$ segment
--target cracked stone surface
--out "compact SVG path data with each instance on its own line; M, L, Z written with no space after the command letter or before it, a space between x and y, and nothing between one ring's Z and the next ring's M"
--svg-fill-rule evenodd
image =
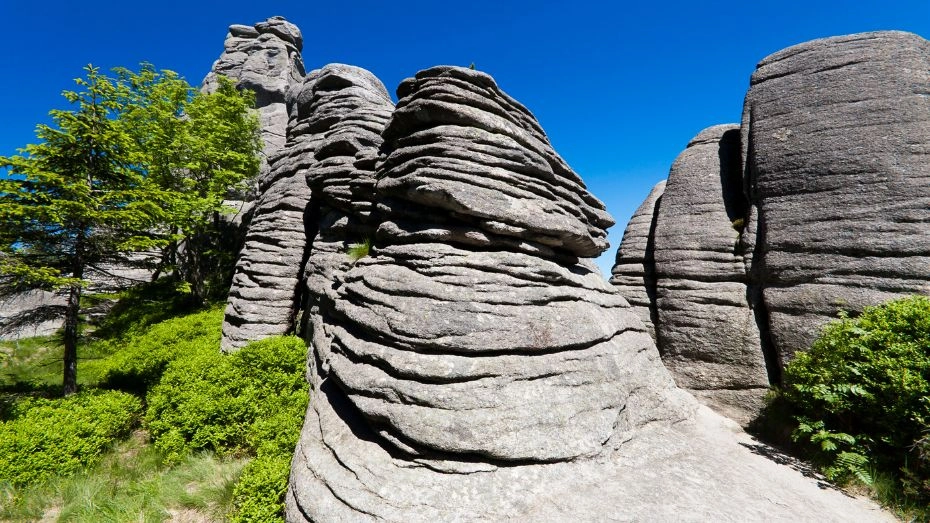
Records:
M289 115L293 102L293 93L303 82L304 71L301 57L302 37L298 28L280 17L274 17L253 26L236 25L230 26L224 52L204 81L204 89L210 90L215 84L217 74L236 80L238 86L256 91L256 107L260 113L265 158L257 182L257 198L252 209L244 244L239 254L225 313L221 346L224 351L236 350L251 341L287 332L292 328L299 303L297 297L308 238L306 229L316 224L305 223L311 192L304 175L287 162L287 152L299 149L301 137L293 133Z
M782 369L796 351L809 347L825 324L843 310L853 312L908 294L930 294L930 168L925 160L930 148L930 104L926 95L930 77L930 42L907 32L883 31L815 40L785 49L762 60L752 77L740 126L716 126L701 132L675 162L658 204L652 194L631 221L619 251L612 282L652 326L660 353L679 383L708 404L745 424L758 412L766 383L779 383ZM654 216L651 233L645 224Z

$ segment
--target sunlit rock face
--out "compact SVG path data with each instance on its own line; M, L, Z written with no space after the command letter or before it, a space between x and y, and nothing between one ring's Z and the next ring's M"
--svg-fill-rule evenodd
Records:
M371 213L330 202L344 224L371 219L374 242L368 257L331 266L330 272L307 269L311 304L305 334L311 342L308 374L312 397L292 465L286 504L287 521L668 520L686 513L698 519L794 518L813 513L860 520L881 520L874 507L820 489L811 481L750 451L735 425L708 411L674 384L645 328L628 303L603 279L589 258L607 248L604 230L613 220L553 149L534 117L484 73L451 66L424 70L399 86L397 107L382 134ZM335 158L355 157L355 172L342 160L336 174L309 166L307 177L323 188L328 180L365 178L369 147L334 146ZM337 260L331 249L320 261ZM338 243L340 229L329 228Z
M237 349L250 341L285 332L291 327L296 309L296 296L300 271L306 245L304 214L309 203L310 191L302 175L273 165L284 152L293 90L301 84L304 74L301 55L302 39L299 28L280 17L273 17L252 26L230 25L223 52L203 82L203 89L210 92L216 88L219 76L225 76L236 82L237 88L253 90L260 119L263 150L260 174L250 190L243 194L231 195L234 201L227 202L237 207L247 227L229 296L223 330L222 346L225 351Z
M823 325L842 310L855 311L909 293L930 294L930 138L930 42L913 34L901 32L873 32L812 41L775 53L759 63L745 101L742 130L746 161L746 180L751 209L747 250L753 253L750 273L767 314L772 346L781 364L787 362L795 352L809 346Z
M381 134L391 115L394 105L385 87L372 73L360 68L339 64L331 64L309 74L298 97L299 132L306 137L305 148L315 152L309 155L298 151L289 160L299 165L313 191L313 214L317 223L304 273L303 319L299 328L318 347L328 347L332 335L323 327L321 309L331 310L346 272L356 261L348 254L352 245L369 244L373 238L376 225L372 218L375 182L375 167L382 142Z
M930 106L926 95L930 79L930 42L907 32L875 32L812 41L780 51L759 63L745 100L742 126L717 126L701 132L675 162L658 205L652 194L631 222L620 251L613 281L623 295L638 306L647 295L657 343L664 362L674 373L677 383L722 412L745 424L759 411L764 386L779 383L782 368L796 351L808 348L823 326L842 310L853 311L910 293L930 294L930 165L924 160L930 148ZM636 271L642 257L642 274L655 274L638 286L616 276ZM643 230L647 209L653 209L654 223L647 239L628 232Z
M218 84L217 76L225 76L236 82L237 87L254 92L260 118L264 160L274 157L285 145L288 120L288 91L302 82L304 69L301 53L303 42L300 30L282 17L273 17L252 26L244 25L231 25L224 44L224 50L203 81L203 89L209 92L215 90ZM267 160L263 165L262 174L267 176L269 170Z
M656 220L656 211L660 203L666 184L664 180L654 186L645 200L634 213L627 225L622 238L611 273L610 281L628 301L652 338L656 338L654 322L657 312L655 308L655 293L656 287L653 236Z
M656 215L651 244L655 278L656 339L664 362L675 377L676 383L725 414L743 423L748 423L762 406L769 384L766 364L754 313L747 301L747 277L740 238L748 205L743 190L740 154L739 126L721 125L705 129L693 138L673 164Z

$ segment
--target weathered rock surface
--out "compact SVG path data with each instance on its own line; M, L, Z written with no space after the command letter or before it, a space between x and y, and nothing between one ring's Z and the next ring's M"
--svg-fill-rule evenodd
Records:
M773 54L759 63L745 101L742 132L747 157L746 172L755 234L747 236L748 248L755 251L750 268L754 284L760 286L774 346L782 363L811 343L823 325L841 310L856 310L908 293L930 294L930 104L930 42L905 32L874 32L810 41Z
M741 158L735 158L735 128L714 127L699 135L674 165L657 211L652 235L643 237L645 215L655 206L652 195L632 220L620 249L612 283L643 312L651 305L659 350L678 382L711 405L744 423L758 397L766 382L779 383L782 368L795 352L809 347L823 326L842 310L854 311L911 293L930 294L930 165L924 160L930 149L930 66L930 42L907 32L875 32L812 41L782 51L762 60L753 74L740 129ZM652 280L638 282L637 261L644 245L653 246L656 296L645 302ZM744 225L738 243L729 224ZM742 164L742 179L733 171Z
M254 92L261 122L265 161L273 157L285 146L288 121L288 90L300 84L304 75L304 68L301 56L302 38L300 30L282 17L273 17L252 26L240 25L231 25L224 44L224 52L214 64L203 82L203 89L209 91L216 89L219 76L225 76L235 81L237 86ZM267 161L263 164L262 175L267 176L269 169Z
M658 317L656 338L665 364L672 372L678 385L689 390L715 409L744 424L749 422L762 406L769 382L763 350L753 311L747 301L747 276L739 240L748 205L743 190L740 154L739 126L722 125L705 129L691 141L672 166L657 213L653 238L656 287L655 309Z
M634 519L797 520L815 514L819 520L882 520L886 517L873 506L818 488L814 481L752 452L750 443L734 424L698 405L690 395L675 387L640 319L586 258L606 248L604 228L612 223L602 206L554 151L530 112L504 94L486 74L461 68L439 67L421 72L400 85L398 107L383 134L375 197L378 226L373 253L333 279L311 322L311 401L293 462L286 504L288 521L630 520Z
M371 219L374 198L375 166L382 142L381 133L390 118L394 105L385 87L372 73L360 68L339 64L331 64L309 74L299 98L297 109L301 116L299 127L309 131L314 143L307 147L315 151L306 169L307 183L312 187L314 211L318 225L306 265L305 276L306 293L302 331L318 346L328 347L330 338L322 324L321 306L330 310L344 273L354 262L347 253L350 245L368 242L374 237L375 225Z
M316 224L304 220L309 210L310 191L304 175L288 161L288 154L302 149L303 136L291 128L296 126L296 116L288 121L295 91L300 88L304 73L300 53L302 42L299 29L282 18L274 17L253 26L231 26L224 52L203 84L208 90L219 74L235 79L238 86L254 90L261 119L265 153L270 161L262 167L258 181L257 198L234 275L225 315L221 345L224 351L235 350L251 341L286 332L292 328L298 305L300 279L308 241Z
M65 296L51 292L39 290L33 290L0 297L0 340L12 340L37 336L45 336L53 334L62 327L67 300Z
M661 200L666 184L664 180L655 185L650 193L631 218L624 232L615 260L610 281L628 301L637 315L645 325L648 332L654 341L656 337L654 322L657 313L655 299L656 284L655 273L654 247L653 243L656 212Z

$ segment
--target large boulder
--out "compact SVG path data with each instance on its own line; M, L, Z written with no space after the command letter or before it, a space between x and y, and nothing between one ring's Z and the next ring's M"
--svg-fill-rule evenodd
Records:
M253 26L232 25L227 36L224 52L204 81L204 90L215 88L217 75L224 75L236 81L238 87L255 91L257 108L260 114L264 156L254 195L240 195L245 198L257 198L249 210L245 238L238 256L225 315L221 346L224 351L236 350L251 341L292 330L299 303L300 277L311 232L315 225L312 219L307 220L311 192L304 175L289 160L288 154L304 150L305 135L295 130L298 118L291 114L297 92L303 84L304 71L301 56L302 39L298 28L280 17L274 17Z
M930 43L917 35L891 31L867 33L816 40L785 49L762 60L753 74L744 107L742 131L746 158L746 181L752 209L747 246L754 252L751 263L752 282L761 290L762 304L767 312L771 341L782 364L812 343L823 325L842 310L853 311L910 293L930 294L930 129Z
M656 212L660 204L666 184L665 179L656 184L643 202L634 213L627 225L617 252L614 265L611 272L610 283L614 285L627 300L643 323L652 338L656 340L655 325L657 313L655 299L656 286L654 250L654 235Z
M652 241L655 279L656 337L663 361L672 372L678 385L689 390L714 408L743 423L748 423L762 406L769 382L763 350L753 311L747 301L747 277L739 237L743 229L747 205L743 191L740 155L739 126L722 124L700 132L673 163L657 213Z
M375 214L379 222L372 252L332 281L311 320L310 403L293 461L286 503L287 521L427 521L502 520L763 519L881 520L885 516L875 507L820 488L815 481L771 461L732 424L703 407L673 383L640 319L588 259L606 248L604 228L613 223L602 206L552 148L532 114L500 90L490 76L470 69L437 66L403 82L398 90L399 103L386 129L376 173Z
M256 98L256 108L260 115L262 137L264 144L264 159L271 158L285 146L288 120L288 92L302 81L304 70L301 54L302 38L300 30L282 17L277 16L251 26L243 25L231 25L224 44L224 50L204 79L202 88L210 93L217 88L219 76L224 76L234 81L239 88L254 91ZM268 164L264 163L262 171L263 175L268 173Z
M344 274L356 261L348 254L353 245L369 245L374 236L375 226L371 217L374 203L375 167L382 141L381 133L390 118L394 105L385 87L372 73L357 67L339 64L331 64L309 74L298 99L299 127L313 130L313 155L299 154L292 157L295 162L303 158L307 163L303 170L313 191L313 206L317 224L304 274L305 295L303 299L304 318L300 327L306 337L319 347L329 346L329 336L321 322L321 307L331 309Z
M930 108L925 91L930 81L930 42L907 32L875 32L812 41L780 51L759 63L747 95L738 138L735 127L713 127L701 133L679 157L671 171L649 236L643 238L645 216L655 205L652 195L633 219L619 251L612 283L643 312L651 307L658 349L679 383L717 409L745 423L757 412L765 383L779 384L782 368L796 351L808 348L825 324L842 311L854 312L906 294L930 294L930 165L924 159L930 148ZM635 263L645 244L643 283L636 286Z

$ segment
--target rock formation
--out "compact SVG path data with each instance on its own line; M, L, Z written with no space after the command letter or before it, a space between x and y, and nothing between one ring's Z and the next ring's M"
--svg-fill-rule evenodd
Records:
M719 410L745 422L757 412L757 399L767 382L778 383L782 367L796 351L809 347L823 325L843 310L854 311L909 293L930 293L930 165L924 159L930 148L930 107L925 98L930 79L930 42L906 32L878 32L817 40L783 50L761 61L753 75L738 140L735 127L715 127L702 132L676 161L669 176L650 238L642 239L643 221L654 199L652 194L632 222L619 252L613 283L634 304L653 307L657 345L679 385L687 388ZM643 273L656 272L655 297L641 305L651 282L629 288L637 259L644 243L653 245L653 265L645 253Z
M223 52L203 81L203 90L214 91L218 83L218 76L224 76L236 82L237 87L254 91L256 98L256 107L259 113L264 149L262 175L267 175L269 168L268 161L285 146L288 121L288 108L287 97L289 89L301 82L304 75L304 69L301 54L303 40L299 29L281 17L273 17L252 26L242 25L232 25L226 38Z
M313 141L306 149L314 151L312 155L295 154L294 161L302 157L310 160L305 170L308 184L312 187L314 212L318 225L307 261L304 279L306 287L302 331L320 347L329 346L329 337L321 323L320 307L331 309L336 287L343 281L343 275L355 261L346 253L352 244L370 244L375 230L371 215L374 201L375 166L382 140L381 134L391 115L394 105L385 87L376 77L366 70L347 65L331 64L309 74L298 99L299 127L307 130Z
M301 58L302 38L299 29L282 18L274 17L253 26L231 25L225 44L225 51L204 81L204 88L210 89L219 74L237 80L237 86L255 91L257 105L261 118L265 154L269 161L263 165L258 181L258 195L237 264L229 296L223 328L222 347L224 351L234 350L253 340L286 332L292 327L298 304L296 300L307 242L307 228L316 226L305 221L311 195L304 174L293 169L287 158L287 150L297 150L302 139L299 135L291 136L295 118L289 120L292 92L302 84L304 72Z
M397 108L382 135L384 140L376 171L375 214L378 224L372 253L349 268L335 270L309 320L311 401L293 462L286 504L288 521L628 520L633 519L796 519L814 514L826 520L882 520L876 508L818 488L812 480L754 453L736 426L699 405L673 383L640 319L588 259L607 248L604 228L613 223L603 207L553 149L533 116L482 72L437 66L401 83ZM330 174L308 172L309 179L327 180ZM360 152L339 146L339 158ZM363 177L367 160L355 164Z
M761 289L762 303L767 312L772 344L782 364L814 340L821 326L841 310L854 311L909 293L930 294L930 149L930 106L927 96L930 79L930 42L905 32L875 32L812 41L783 50L761 61L754 73L744 107L742 133L746 151L746 178L752 209L747 246L754 252L750 270L753 283Z
M747 424L760 408L769 384L760 338L753 311L747 303L747 277L739 239L747 206L743 193L738 125L723 125L704 130L691 141L672 166L656 217L652 240L655 278L656 339L664 362L674 375L677 384L734 419Z
M617 287L630 304L637 315L642 321L651 337L655 340L656 336L654 322L657 313L655 305L655 292L656 288L653 237L656 213L666 185L664 180L655 185L645 200L635 212L628 223L623 235L621 244L617 252L610 283Z

